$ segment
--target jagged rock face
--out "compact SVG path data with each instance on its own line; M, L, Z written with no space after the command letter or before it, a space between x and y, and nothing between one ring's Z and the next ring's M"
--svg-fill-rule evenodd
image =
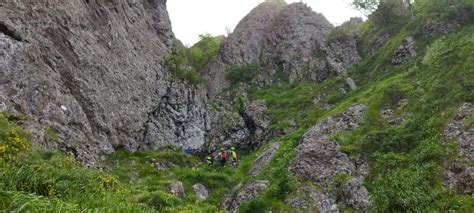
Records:
M0 63L2 68L0 72L0 102L14 114L25 114L30 118L22 123L34 133L34 144L47 148L59 148L73 155L84 163L94 167L99 155L111 153L118 148L133 150L143 147L155 148L162 140L154 141L159 135L175 141L182 136L186 144L202 144L202 130L206 129L203 105L197 102L204 102L205 96L192 87L186 87L169 83L169 73L163 65L163 57L170 53L174 37L166 9L166 0L100 1L96 0L78 1L57 1L53 4L43 1L18 0L2 2L0 8ZM44 133L49 127L58 133L58 140L45 142ZM167 120L159 131L149 127L157 120ZM182 128L187 134L180 135L177 128ZM141 146L146 136L147 146ZM179 100L174 104L172 95Z
M332 193L329 197L336 197L334 178L344 173L350 176L351 180L343 184L341 188L343 201L348 205L358 209L366 209L369 204L369 199L368 192L362 184L365 176L367 173L367 168L364 163L355 163L349 160L348 156L340 151L338 143L329 139L338 131L345 131L357 128L366 108L366 105L354 105L341 115L330 117L308 130L302 138L301 144L297 147L297 155L295 161L290 169L303 181L310 181ZM329 207L332 205L324 205ZM321 202L316 200L314 202Z
M250 12L247 16L242 19L231 35L224 40L217 56L213 57L210 61L204 68L202 72L208 80L208 92L212 97L218 94L224 86L228 84L225 78L225 73L224 71L227 65L237 65L253 63L259 63L259 58L262 51L262 45L265 41L268 29L281 6L278 4L264 2Z
M466 121L474 116L474 104L470 103L465 103L460 108L444 132L445 137L454 139L458 142L460 151L458 159L450 163L446 169L443 181L444 185L462 194L471 195L474 193L474 167L472 162L474 162L474 126L466 126Z
M207 110L205 94L197 95L195 94L204 90L192 90L190 85L185 85L178 83L170 83L166 94L161 97L158 108L149 115L149 119L146 124L144 144L140 147L147 149L155 149L167 145L171 145L196 149L204 145L206 130L210 129L210 116Z
M392 57L390 62L394 65L398 65L406 63L411 59L415 57L416 55L415 47L415 43L416 43L413 37L408 37L403 40L402 44L398 47L395 53Z
M358 47L357 41L354 35L348 35L344 34L330 41L328 45L329 50L328 57L341 64L342 67L347 68L359 62L361 58L357 49ZM349 26L356 27L362 23L362 18L351 18L351 20L345 23L341 26Z
M267 107L264 101L250 101L247 93L248 85L241 85L241 86L220 96L211 103L213 110L210 130L207 135L206 148L212 150L220 148L233 146L239 149L244 149L251 150L263 144L268 134L267 130L270 121L267 112Z
M271 28L268 34L262 57L264 67L269 68L274 70L281 69L288 73L290 81L301 81L310 79L317 82L324 80L328 76L328 71L325 67L325 63L321 59L315 56L322 54L326 39L326 34L332 29L332 25L328 22L324 16L315 12L309 7L301 2L289 5L282 10L275 19Z
M294 3L289 5L279 2L268 1L261 4L249 13L238 25L235 30L223 43L218 55L213 58L202 71L209 83L208 89L210 97L214 97L226 84L225 69L228 65L257 63L263 67L260 79L265 84L270 83L277 70L283 70L289 77L291 81L304 81L311 80L319 82L327 78L329 71L325 61L326 53L325 49L326 35L333 27L322 15L315 12L303 3Z
M249 103L245 108L243 112L243 117L250 135L249 141L252 147L256 147L260 146L264 142L265 134L270 122L269 118L267 114L267 107L265 102L257 100Z

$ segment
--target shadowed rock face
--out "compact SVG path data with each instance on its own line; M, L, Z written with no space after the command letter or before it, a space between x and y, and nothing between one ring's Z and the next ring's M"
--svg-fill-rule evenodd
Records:
M207 111L204 104L206 97L204 91L180 82L169 83L169 73L163 66L163 57L170 53L174 38L166 8L166 0L139 0L115 1L94 0L72 1L51 1L7 0L0 3L0 97L0 104L14 115L25 114L30 118L22 123L34 133L34 144L46 148L59 148L73 155L86 164L93 166L102 154L112 153L118 148L133 150L141 148L155 148L165 143L155 138L165 135L168 144L183 139L185 145L199 146L204 143L204 132L206 128ZM53 129L59 136L54 141L44 139L46 128ZM151 128L156 120L167 120L158 130ZM173 103L174 97L179 100ZM143 143L146 137L147 143Z

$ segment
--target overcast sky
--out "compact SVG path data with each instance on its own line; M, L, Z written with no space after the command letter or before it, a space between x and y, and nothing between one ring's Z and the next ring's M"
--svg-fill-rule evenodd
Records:
M186 45L191 45L198 41L199 34L208 33L212 35L226 35L226 29L233 30L240 20L246 15L255 7L265 0L167 0L167 7L172 23L173 30L177 38L181 40ZM362 13L356 11L349 6L350 0L286 0L287 3L297 2L301 1L308 4L314 11L321 13L334 25L338 25L352 17L358 16L363 17Z

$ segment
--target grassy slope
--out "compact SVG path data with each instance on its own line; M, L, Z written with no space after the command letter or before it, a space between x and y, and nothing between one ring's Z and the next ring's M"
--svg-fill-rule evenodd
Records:
M295 119L299 129L288 136L281 138L285 143L273 161L268 172L273 172L272 186L268 192L261 197L243 206L242 210L250 212L254 208L279 210L289 208L281 203L282 197L273 196L271 189L284 180L290 180L290 186L280 186L286 190L287 195L302 184L292 181L292 176L285 169L294 155L294 148L304 129L329 115L345 109L353 103L363 103L368 105L368 112L361 128L351 132L340 132L335 139L342 145L342 149L353 158L362 158L369 162L371 170L365 184L372 196L374 203L372 210L377 212L396 211L449 211L472 212L474 208L474 199L469 196L461 196L442 187L441 179L444 163L457 157L454 143L443 137L441 133L455 111L463 102L474 102L474 27L458 28L456 32L440 38L430 39L414 34L413 25L408 25L386 44L375 56L367 58L351 70L350 74L360 86L358 90L345 95L337 95L336 105L329 113L322 110L320 105L310 103L324 91L338 91L340 79L331 80L322 85L313 85L309 84L274 86L254 92L253 98L266 100L269 106L269 113L273 123L271 127L277 129L288 128L288 119ZM414 36L417 41L417 50L418 56L409 63L398 67L389 65L388 60L403 39L408 36ZM395 118L404 118L400 125L391 125L382 117L380 112L385 109L393 109Z

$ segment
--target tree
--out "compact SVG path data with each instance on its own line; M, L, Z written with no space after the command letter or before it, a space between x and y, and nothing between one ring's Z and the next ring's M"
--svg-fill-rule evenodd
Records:
M380 0L353 0L352 4L355 8L364 12L365 13L369 14L373 12L377 9L380 2L378 1Z
M365 12L370 14L371 13L373 12L379 7L380 3L392 3L396 1L402 1L407 7L410 11L413 19L414 17L413 8L413 4L414 0L367 0L353 0L352 5L357 9Z

